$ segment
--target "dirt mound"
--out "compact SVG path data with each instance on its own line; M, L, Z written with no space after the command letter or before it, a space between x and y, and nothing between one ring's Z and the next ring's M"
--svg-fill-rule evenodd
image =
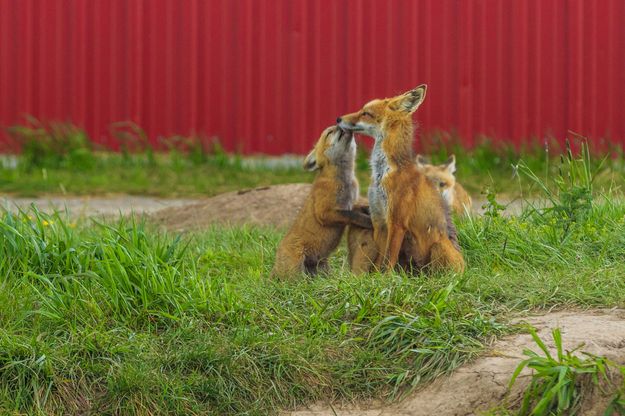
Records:
M521 353L525 347L540 352L528 333L505 338L495 343L487 353L474 361L460 368L449 376L440 378L431 384L416 392L400 403L383 405L379 403L361 407L332 408L329 404L319 404L309 409L287 413L293 416L354 416L358 415L377 416L403 415L422 416L436 415L445 416L475 415L499 404L506 394L508 382L515 368L524 357ZM558 327L561 329L564 347L570 350L584 343L582 350L599 355L606 356L619 364L625 364L625 310L603 310L592 312L559 312L525 319L539 330L539 336L544 340L551 340L551 330ZM603 415L609 399L596 394L584 404L581 414L588 416ZM519 378L509 398L519 397L524 387L529 383L529 371L525 371ZM547 342L548 347L554 349L553 343Z
M310 184L288 184L237 191L219 195L200 202L184 206L167 208L154 213L150 218L156 223L171 231L186 231L205 228L212 224L219 224L240 225L245 224L277 226L278 227L287 226L292 222L302 206L310 188Z

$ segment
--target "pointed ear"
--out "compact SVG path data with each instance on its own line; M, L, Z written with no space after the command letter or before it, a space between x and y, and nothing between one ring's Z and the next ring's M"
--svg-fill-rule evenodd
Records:
M394 98L391 103L394 109L404 111L410 113L415 112L425 99L426 91L427 87L425 83L399 96Z
M417 154L416 159L416 163L418 167L423 167L428 164L428 162L426 158L422 155L421 154Z
M313 149L306 157L303 164L304 169L308 170L309 171L313 171L317 169L318 168L315 149Z
M455 174L456 170L456 160L455 155L452 154L445 163L445 167L450 174Z

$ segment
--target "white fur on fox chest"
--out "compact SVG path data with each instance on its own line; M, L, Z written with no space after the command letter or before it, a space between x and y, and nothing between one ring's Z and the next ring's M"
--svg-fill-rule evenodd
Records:
M442 195L449 207L453 206L454 202L454 195L453 188L451 187L448 188L442 191Z

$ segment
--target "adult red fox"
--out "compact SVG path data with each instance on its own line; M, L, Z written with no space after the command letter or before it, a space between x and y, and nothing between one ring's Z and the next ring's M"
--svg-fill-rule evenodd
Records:
M420 266L427 265L437 269L449 269L459 272L464 271L464 260L455 240L455 229L451 221L447 207L439 192L416 165L413 149L414 132L412 115L423 102L426 92L426 86L422 85L397 97L374 100L366 104L361 110L338 118L337 123L341 128L373 137L376 141L372 155L372 186L376 189L369 189L369 199L376 243L380 247L379 234L374 228L380 228L382 221L386 229L386 241L383 252L385 256L378 256L376 263L379 269L383 262L388 270L392 270L397 263L405 236L410 245L411 261Z
M472 200L468 193L456 179L455 175L456 169L456 162L455 155L451 155L444 164L436 165L431 164L423 155L416 155L416 161L417 165L433 183L437 188L453 212L459 215L463 215L470 214L472 209Z
M336 248L339 243L345 227L350 224L362 228L372 228L370 217L365 212L353 208L359 194L358 182L354 174L354 167L356 152L356 145L351 132L333 126L325 129L314 148L305 159L304 166L307 170L318 171L313 183L311 191L296 219L278 247L272 275L279 278L295 277L304 273L312 275L328 269L328 257Z

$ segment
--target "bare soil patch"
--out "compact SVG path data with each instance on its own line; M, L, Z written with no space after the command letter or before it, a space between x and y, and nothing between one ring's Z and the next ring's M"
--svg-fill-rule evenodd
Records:
M0 195L0 207L5 208L12 212L29 209L30 205L34 205L42 212L51 213L55 211L66 211L73 217L107 216L126 215L133 213L148 213L155 212L167 207L188 205L196 201L196 199L186 198L169 199L143 196L113 194L100 196L66 196L58 195L42 196L34 198L20 197L9 195Z
M358 415L375 416L407 415L416 416L452 416L477 415L498 405L505 397L509 380L518 363L525 358L522 354L523 349L528 348L540 352L529 334L521 334L505 338L495 343L484 355L470 363L461 367L449 376L442 377L414 393L401 402L392 404L378 403L370 403L366 405L334 406L328 403L320 403L308 409L300 410L283 414L293 416L354 416ZM566 311L531 317L524 320L537 328L540 336L555 352L555 346L550 342L552 329L559 327L562 332L564 347L570 350L584 343L583 351L607 357L621 365L625 364L625 310L600 310L586 312ZM585 402L581 414L589 416L603 415L610 398L606 397L596 390ZM530 380L530 371L524 371L510 394L510 400L519 397Z
M287 184L243 190L222 194L193 204L163 209L153 214L151 220L169 230L174 231L186 231L204 229L213 224L241 225L245 224L280 227L284 227L290 225L301 208L310 189L310 184Z
M182 206L174 206L157 211L150 216L151 220L168 230L180 232L205 229L213 224L238 225L251 225L281 227L287 227L293 222L310 190L310 184L299 183L240 190L219 195ZM521 205L520 201L512 201L505 213L511 215L520 212ZM483 214L482 200L475 199L476 213Z
M292 223L310 190L310 184L297 183L240 190L219 195L209 198L163 198L117 194L97 196L73 196L51 195L34 198L18 197L10 195L0 195L0 206L14 212L20 209L27 209L33 203L43 212L66 211L73 217L84 217L99 216L114 217L118 215L139 214L147 214L152 221L168 230L179 232L205 229L213 224L270 226L277 227L286 227ZM506 214L517 214L521 205L519 201L513 201L508 208ZM482 213L482 200L476 199L474 203L478 214Z

